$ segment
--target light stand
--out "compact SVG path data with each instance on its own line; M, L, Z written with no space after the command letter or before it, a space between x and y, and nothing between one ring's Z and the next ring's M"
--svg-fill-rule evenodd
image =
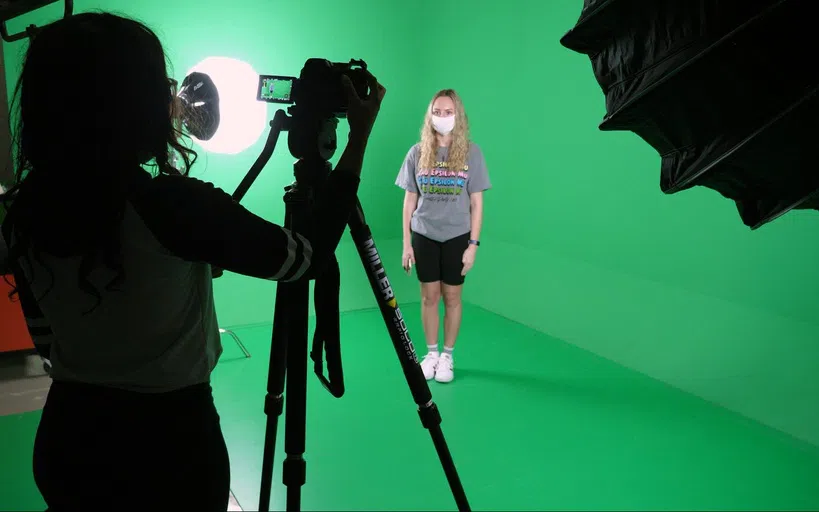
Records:
M285 378L288 392L285 431L285 459L283 469L283 481L287 488L287 512L298 512L301 507L301 488L306 481L305 439L309 281L305 279L294 282L279 282L277 288L267 389L264 408L267 418L263 456L259 511L268 512L270 503L274 455L279 417L283 413ZM233 195L234 200L240 201L273 154L280 132L289 131L288 143L291 154L299 160L294 164L295 183L285 188L285 228L310 236L312 204L316 189L321 187L332 169L329 161L336 148L336 127L339 121L334 117L320 117L301 110L297 105L291 108L292 118L281 109L275 113L264 149ZM380 309L423 425L429 431L459 511L465 512L471 509L440 426L441 417L420 366L404 320L359 202L347 222ZM325 387L337 398L344 394L343 373L340 353L338 296L339 272L337 261L334 256L321 275L316 276L315 295L317 323L311 356L317 374ZM326 347L329 379L323 376L322 352Z

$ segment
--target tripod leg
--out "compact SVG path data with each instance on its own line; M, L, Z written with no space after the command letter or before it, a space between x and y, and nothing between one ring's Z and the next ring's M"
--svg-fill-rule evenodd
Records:
M290 291L286 285L277 287L267 389L264 410L267 417L263 455L259 508L259 512L268 512L270 504L275 447L277 438L278 422L283 410L285 379L287 372L288 339L291 319L289 307L293 304Z
M309 281L302 281L287 286L292 289L290 309L291 341L288 346L287 363L287 394L285 432L285 451L287 455L283 467L283 482L287 489L287 512L298 512L301 508L301 487L306 483L306 462L304 458L305 446L307 365L308 359L308 329Z
M413 398L417 405L422 425L429 431L459 511L468 512L470 508L465 492L441 428L441 416L436 404L433 402L431 392L420 365L406 325L369 228L366 224L363 211L359 203L350 218L349 224L352 235L380 309Z
M283 480L287 488L287 511L296 511L300 510L300 493L306 477L306 464L303 458L305 447L307 355L307 338L309 295L309 281L301 281L293 283L280 282L277 287L273 332L265 410L268 417L265 438L259 511L268 512L271 493L274 457L279 417L283 410L285 379L288 393L285 428L285 451L287 455L283 468ZM307 215L305 190L296 185L288 188L284 198L285 206L285 228L298 232L304 229Z
M308 345L308 323L310 288L309 281L301 280L296 282L278 284L287 298L286 312L289 338L287 345L287 373L286 377L287 393L285 432L285 451L287 455L283 465L283 482L287 489L286 510L290 512L300 512L301 500L301 489L306 480L305 442ZM309 188L300 186L298 182L299 163L296 169L297 183L285 197L286 212L285 217L285 226L298 233L308 233L310 214L308 207Z

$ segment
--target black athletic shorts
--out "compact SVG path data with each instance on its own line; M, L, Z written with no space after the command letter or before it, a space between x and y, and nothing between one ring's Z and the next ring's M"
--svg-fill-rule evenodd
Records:
M463 284L465 279L461 274L463 267L462 259L464 253L468 247L470 232L444 242L437 242L413 231L411 240L416 262L416 275L421 283L430 283L440 281L447 285L456 286Z

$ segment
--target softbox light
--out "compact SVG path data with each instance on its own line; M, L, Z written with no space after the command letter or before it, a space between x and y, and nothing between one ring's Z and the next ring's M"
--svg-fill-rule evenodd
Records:
M819 210L819 166L816 153L819 131L819 67L816 60L819 43L809 0L585 0L579 21L561 40L562 46L590 57L594 74L605 96L607 112L599 128L604 131L632 131L662 155L660 189L669 195L698 185L709 188L736 202L743 224L755 229L794 208Z

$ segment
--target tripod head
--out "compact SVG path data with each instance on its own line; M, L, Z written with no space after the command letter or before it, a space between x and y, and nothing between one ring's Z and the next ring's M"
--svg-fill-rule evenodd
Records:
M347 63L334 63L324 59L312 58L307 60L298 78L279 75L260 75L256 100L270 103L289 104L289 131L288 144L290 152L302 165L297 164L295 174L297 185L312 187L321 182L329 172L328 160L334 155L337 148L337 128L339 119L345 118L348 109L347 94L342 81L344 77L349 78L359 95L367 95L368 86L365 74L368 65L362 60L352 60Z
M298 159L294 167L295 186L311 189L320 186L330 173L330 167L329 159L333 157L337 148L337 135L338 117L323 117L315 115L311 112L301 112L292 106L291 112L295 111L289 122L288 146L292 156Z
M257 100L265 102L292 105L288 110L291 115L325 118L331 117L345 118L348 109L347 95L342 82L343 76L349 78L358 94L362 97L367 94L368 85L365 73L368 65L362 60L352 60L347 63L334 63L324 59L312 58L307 60L298 78L290 76L274 75L260 75Z
M330 172L329 160L334 155L337 148L337 128L339 119L346 118L348 108L346 92L342 80L345 76L349 78L358 94L363 97L368 91L368 84L364 71L368 68L364 60L352 60L347 63L333 63L325 59L313 58L307 60L298 78L280 75L260 75L256 100L269 103L290 105L287 110L279 109L270 124L271 130L263 150L232 196L235 201L240 202L273 154L281 131L288 131L288 145L290 152L297 160L294 171L296 183L287 189L311 190L323 182ZM198 115L198 123L207 125L208 113Z

